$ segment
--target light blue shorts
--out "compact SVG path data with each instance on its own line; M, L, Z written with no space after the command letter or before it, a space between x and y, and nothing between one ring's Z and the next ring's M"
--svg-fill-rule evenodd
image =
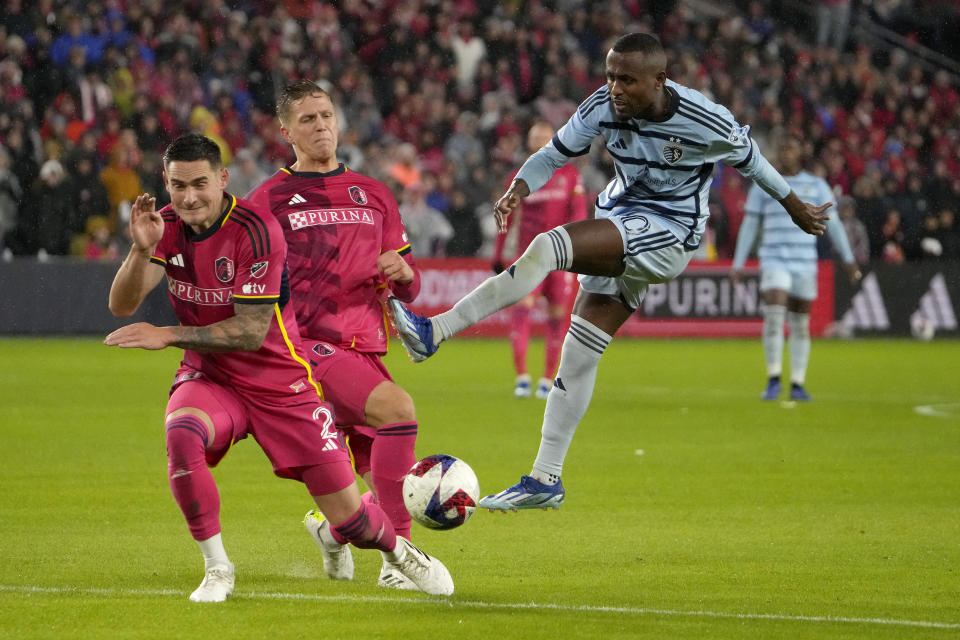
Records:
M761 268L760 287L761 292L773 289L786 291L789 296L802 300L811 301L817 297L817 273L804 273L792 272L782 268Z
M614 215L606 218L616 225L623 239L625 268L624 273L616 277L582 275L578 277L581 289L587 292L620 297L626 305L633 309L639 308L650 285L667 282L678 276L685 268L695 253L685 250L682 243L671 230L659 222L657 217L640 213L626 212L619 215Z

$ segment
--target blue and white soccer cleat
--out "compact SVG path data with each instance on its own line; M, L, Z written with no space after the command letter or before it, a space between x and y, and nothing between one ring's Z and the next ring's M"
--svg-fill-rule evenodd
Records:
M563 503L565 494L562 483L559 479L555 485L547 485L530 476L524 475L519 483L497 494L484 497L478 503L481 508L485 508L491 511L516 511L522 509L540 509L545 510L549 508L558 509Z
M531 377L527 374L522 374L517 376L515 383L514 396L518 398L527 398L531 396Z
M410 311L396 298L390 297L387 302L388 307L394 326L398 333L402 343L409 356L413 362L420 362L425 360L436 352L438 347L433 340L433 326L429 319Z
M545 400L548 396L553 385L553 379L541 378L538 383L536 388L535 395L537 399Z
M808 402L811 401L811 397L802 385L796 383L792 383L790 393L790 399L794 401Z
M761 397L762 401L774 401L779 398L781 391L781 383L779 377L771 377L768 382L767 386Z

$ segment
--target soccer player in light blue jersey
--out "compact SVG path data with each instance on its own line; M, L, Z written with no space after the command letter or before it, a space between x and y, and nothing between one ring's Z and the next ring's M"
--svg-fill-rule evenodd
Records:
M590 402L601 356L617 330L640 305L650 285L670 281L685 268L700 243L708 213L708 198L714 163L722 162L733 166L780 202L796 225L809 234L822 235L829 202L817 206L803 202L763 156L749 135L749 127L739 125L728 110L695 91L666 79L666 54L655 36L635 32L618 39L606 56L606 84L588 97L548 144L530 156L494 209L500 230L521 200L544 185L556 169L574 157L588 153L592 141L600 136L614 161L616 174L597 199L595 219L567 223L537 236L512 266L478 286L448 311L428 319L409 311L397 300L388 301L394 323L412 360L421 361L433 354L441 342L532 292L552 270L578 272L580 287L561 352L561 362L546 404L539 452L530 475L505 491L482 499L480 505L494 511L558 507L563 503L562 466L576 429Z
M760 290L764 304L763 311L764 320L762 338L769 381L761 399L769 401L776 400L781 392L782 354L784 343L784 319L789 329L791 401L809 401L810 397L804 386L811 344L809 330L810 308L817 294L817 254L816 239L798 229L777 202L755 185L749 191L746 203L746 216L738 234L731 277L735 283L741 281L743 266L760 230L762 234L757 252L761 268ZM802 170L803 145L797 138L787 137L779 147L779 166L787 182L799 197L815 201L829 200L832 196L831 188L823 179ZM858 281L861 275L852 253L846 234L838 216L831 216L826 224L827 233L835 250L839 253L852 282Z

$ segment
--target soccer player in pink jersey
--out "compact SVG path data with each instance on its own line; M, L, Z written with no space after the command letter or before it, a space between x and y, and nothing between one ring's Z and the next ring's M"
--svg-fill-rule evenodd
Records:
M392 378L381 360L388 347L388 328L383 299L389 294L409 302L419 293L420 282L394 196L383 183L350 170L337 160L338 122L331 97L312 81L299 81L283 89L277 107L282 134L295 152L297 162L280 170L250 194L250 200L276 217L288 242L292 300L314 376L336 410L337 423L347 433L356 468L372 492L364 497L380 503L400 536L409 539L411 520L402 499L402 479L416 461L414 450L418 427L412 399ZM379 581L380 586L410 590L416 587L385 562ZM317 523L308 512L304 524L322 549L326 566L330 553L349 553L348 549L321 544L316 535Z
M535 394L538 399L547 399L556 372L573 296L575 291L573 273L555 270L532 292L512 307L510 338L516 374L514 396L523 398L531 396L531 380L526 363L530 334L530 314L539 296L544 297L547 303L547 329L545 343L545 365L543 375L537 383ZM558 169L543 187L529 196L523 203L520 214L517 247L517 255L522 254L537 235L558 226L586 218L586 200L581 176L576 167L569 164ZM527 146L532 153L536 151L552 140L555 131L545 120L533 123L528 133ZM503 251L507 234L497 235L492 263L495 274L504 271ZM515 218L508 218L507 229L513 226Z
M301 351L299 330L288 302L290 295L286 271L287 248L280 227L270 213L224 191L229 179L215 141L192 133L174 140L163 156L165 184L173 202L157 213L154 198L145 193L137 198L131 212L130 229L133 246L111 285L108 308L118 317L129 317L164 276L180 326L159 327L142 322L125 326L106 336L105 345L154 350L173 346L185 349L167 403L165 424L170 488L205 559L205 578L189 599L199 602L222 602L234 589L234 570L221 539L219 494L211 472L233 443L252 434L269 458L277 476L303 481L326 518L318 526L321 538L381 550L384 561L426 593L452 594L453 582L444 566L397 535L387 516L376 503L362 502L342 436L335 427L332 409L323 399ZM350 555L337 558L341 572L354 573Z

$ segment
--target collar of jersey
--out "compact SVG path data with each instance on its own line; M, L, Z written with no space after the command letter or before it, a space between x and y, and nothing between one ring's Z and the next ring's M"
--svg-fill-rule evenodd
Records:
M324 178L336 176L345 173L347 170L343 163L338 163L338 167L330 172L308 172L296 171L288 166L284 168L291 175L303 177L324 177Z
M187 238L192 242L196 242L201 241L211 236L222 227L226 220L232 212L237 202L235 197L228 193L224 192L225 200L224 210L216 222L206 230L199 234L195 233L189 225L185 225L187 232Z
M665 122L672 118L675 114L679 106L679 95L673 87L666 86L664 87L668 94L669 98L669 102L668 107L665 113L661 118L655 119L649 119L645 122L652 122L656 123Z

